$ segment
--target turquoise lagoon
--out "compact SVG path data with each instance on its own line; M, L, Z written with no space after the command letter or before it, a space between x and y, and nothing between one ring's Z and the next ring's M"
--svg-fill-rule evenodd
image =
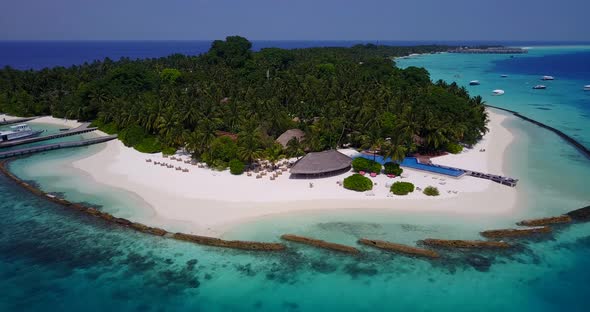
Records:
M364 248L362 257L351 257L294 244L284 253L261 254L206 247L145 235L108 224L35 197L0 176L0 271L0 311L80 310L99 311L110 309L126 311L316 311L321 310L366 311L585 311L589 308L584 296L590 291L590 274L586 267L590 254L590 224L578 224L558 229L551 239L524 241L514 253L446 253L443 260L427 261ZM345 211L269 217L233 228L224 237L276 241L281 233L294 232L352 245L360 237L370 237L408 243L427 237L474 238L482 228L510 225L521 218L554 215L588 205L590 196L586 182L590 174L590 162L554 134L516 118L510 118L504 123L517 137L507 152L506 170L519 179L519 206L514 216L493 218L451 216L434 213L398 213ZM497 56L441 55L424 56L399 61L400 66L415 65L424 66L431 71L433 79L451 79L458 74L466 80L482 80L481 90L488 103L516 110L566 130L588 141L588 121L577 123L588 112L566 91L556 102L549 92L542 97L528 89L500 85L499 74L509 74L509 79L536 84L535 76L495 70ZM60 193L70 200L89 202L119 216L142 219L151 218L149 206L133 194L95 183L66 164L96 151L100 145L80 149L53 151L13 162L9 168L23 179L36 181L45 191ZM538 48L523 58L547 55L576 54L577 49ZM506 96L489 98L488 91L504 87ZM571 91L580 80L559 77L555 82L571 84ZM541 103L552 110L540 110L528 104ZM585 95L575 94L582 103ZM552 86L548 91L563 92Z

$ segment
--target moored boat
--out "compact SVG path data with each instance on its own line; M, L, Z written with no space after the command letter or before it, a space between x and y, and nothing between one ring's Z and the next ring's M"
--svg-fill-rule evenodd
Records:
M473 86L476 85L480 85L480 82L477 80L473 80L469 82L469 85Z
M4 142L32 137L36 136L42 133L45 130L38 130L34 131L26 124L18 124L20 125L11 126L9 131L0 131L0 142Z
M492 91L492 95L497 96L503 95L505 92L506 91L499 89L494 90Z
M556 79L552 76L542 76L541 80L545 80L545 81L549 80L553 80Z
M537 85L532 88L534 89L544 89L548 88L544 85Z

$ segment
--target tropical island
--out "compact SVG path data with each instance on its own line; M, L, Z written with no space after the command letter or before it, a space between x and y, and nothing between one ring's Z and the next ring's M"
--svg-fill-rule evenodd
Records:
M213 42L208 52L198 56L174 55L158 59L102 61L67 68L59 67L37 71L21 71L8 68L0 69L0 111L9 115L26 116L52 115L49 121L60 124L68 120L89 121L105 133L118 135L120 141L106 142L104 150L70 165L89 174L94 180L139 194L156 215L145 223L161 225L171 220L191 221L190 231L219 235L226 225L269 214L314 209L352 208L399 209L399 204L384 197L404 198L403 209L437 209L441 206L457 211L501 193L506 205L481 209L480 213L504 213L514 205L515 191L489 181L443 173L450 166L502 174L502 154L512 137L500 124L506 116L487 111L481 97L470 97L465 88L439 81L432 83L426 69L413 67L402 69L395 67L395 58L417 53L433 53L450 50L444 46L394 47L368 44L344 48L315 48L288 50L269 48L254 52L248 39L236 36ZM433 172L423 171L420 166L428 165L433 155L442 166ZM407 156L414 156L414 166L405 162ZM215 206L215 212L201 207ZM499 129L490 138L490 129ZM303 201L313 201L313 207Z

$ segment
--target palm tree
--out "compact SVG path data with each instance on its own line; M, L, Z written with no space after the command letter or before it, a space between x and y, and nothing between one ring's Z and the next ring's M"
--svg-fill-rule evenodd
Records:
M266 159L267 160L271 162L273 170L275 169L276 165L275 165L277 161L286 157L284 154L282 145L276 143L271 146L265 150L263 154Z
M286 154L291 157L299 157L305 154L305 152L303 146L299 140L298 138L293 138L287 142L286 150Z
M373 153L373 160L376 161L376 151L380 149L380 147L386 142L382 135L380 129L376 126L372 126L369 130L369 132L365 134L361 137L362 148L371 150Z
M187 143L187 147L192 154L196 156L200 156L207 150L211 143L216 137L216 133L219 122L218 120L203 119L198 125L196 129L192 133L188 135Z
M253 160L259 157L261 148L260 149L262 138L261 140L261 135L260 128L255 118L251 117L245 121L243 125L242 130L238 135L238 156L249 164L252 164Z
M381 147L380 154L385 159L390 158L392 162L401 161L407 156L408 148L400 141L398 136L394 141L388 141L384 143Z

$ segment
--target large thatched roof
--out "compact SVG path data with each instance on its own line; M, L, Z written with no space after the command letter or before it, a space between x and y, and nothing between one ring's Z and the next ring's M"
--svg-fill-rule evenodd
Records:
M297 138L298 140L302 140L302 139L305 135L303 131L299 129L291 129L286 131L277 138L276 141L282 145L284 147L286 147L288 142L293 138Z
M314 153L309 153L294 164L290 171L291 174L301 174L306 175L323 174L343 170L349 168L352 162L351 158L335 150L330 150L326 151Z

